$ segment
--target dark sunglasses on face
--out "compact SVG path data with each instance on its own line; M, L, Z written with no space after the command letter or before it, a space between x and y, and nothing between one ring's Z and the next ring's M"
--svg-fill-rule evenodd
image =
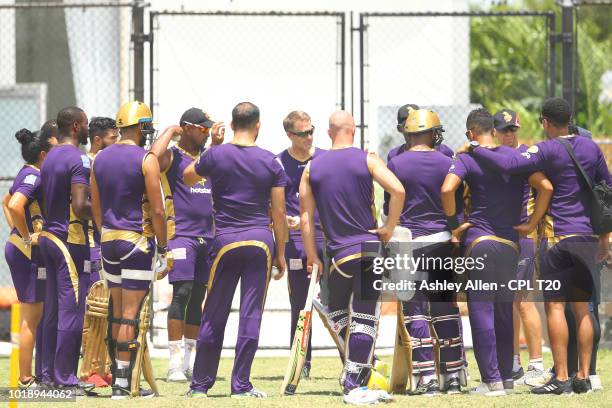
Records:
M299 137L306 137L313 134L316 127L312 126L311 129L305 131L299 132L293 131L289 132Z

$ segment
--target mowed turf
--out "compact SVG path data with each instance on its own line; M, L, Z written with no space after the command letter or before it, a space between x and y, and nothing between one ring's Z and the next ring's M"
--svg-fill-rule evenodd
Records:
M341 365L338 358L314 358L310 379L301 381L296 396L281 397L279 390L287 362L287 358L256 358L252 370L252 381L255 387L268 393L268 398L260 400L250 399L230 399L230 378L233 359L222 358L219 369L219 378L206 399L190 399L184 396L189 384L165 383L167 365L167 360L155 359L153 364L161 396L150 400L136 399L121 401L113 401L109 399L110 392L109 388L101 389L99 397L79 398L76 403L59 403L19 404L23 407L46 407L55 406L78 407L173 407L226 407L230 406L245 407L294 407L299 408L344 406L338 383L338 376L341 370ZM517 387L514 395L495 398L479 397L467 395L456 396L422 397L396 396L392 405L400 406L449 407L552 407L612 407L612 350L600 350L599 355L598 370L605 387L604 391L585 395L561 396L537 396L529 394L527 387ZM479 375L471 350L468 354L471 379L471 386L476 386ZM9 358L0 358L0 372L5 373L2 383L4 387L8 382ZM551 354L545 354L546 368L551 365ZM523 361L527 361L528 356L523 352L522 357ZM387 362L391 362L391 356L384 356Z

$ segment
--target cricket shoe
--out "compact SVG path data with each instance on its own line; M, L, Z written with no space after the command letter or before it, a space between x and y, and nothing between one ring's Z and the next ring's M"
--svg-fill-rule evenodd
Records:
M180 368L178 368L168 369L167 382L186 382L187 378L185 372Z
M301 379L309 379L310 377L310 368L312 367L304 365L302 368L300 376Z
M446 382L445 387L442 391L448 395L461 394L462 392L459 378L458 377L455 377L451 378Z
M345 404L356 405L372 405L377 404L381 402L389 402L393 399L386 391L380 390L373 390L363 386L353 389L343 396L343 401Z
M241 393L233 393L231 394L231 398L265 398L268 396L265 392L257 390L253 387L251 390Z
M573 390L575 394L587 393L592 392L592 389L591 384L589 378L583 379L581 379L577 377L573 377L571 381Z
M541 371L540 375L536 375L530 376L529 371L524 379L524 384L530 387L539 387L543 386L547 383L553 378L554 374L551 368L545 371ZM539 371L541 370L536 370Z
M513 394L514 392L514 380L510 379L508 380L504 380L502 381L504 389L507 395Z
M185 376L188 380L192 380L193 374L193 368L191 367L186 369L183 372Z
M131 398L131 390L127 388L121 387L115 384L112 388L111 400L118 400L127 399ZM143 398L153 398L156 394L151 390L147 390L140 388L138 397Z
M42 384L40 380L35 376L31 376L27 381L23 381L23 383L20 379L18 382L18 388L21 390L32 389L40 389Z
M428 382L424 384L420 382L415 391L411 392L410 395L429 396L436 396L441 394L438 381L433 379Z
M530 365L529 365L526 373L519 379L514 379L514 384L518 386L518 385L537 384L536 386L540 386L546 383L550 378L544 370L541 370Z
M519 381L524 378L525 374L524 369L521 367L519 367L519 369L515 371L513 370L512 374L512 378L515 382Z
M185 396L191 398L207 398L208 396L206 391L203 391L190 389L186 392Z
M589 378L591 385L592 390L595 391L601 391L603 390L603 386L600 377L597 375L590 375Z
M502 382L498 381L500 382L488 383L481 382L477 387L470 390L470 394L487 396L488 397L494 397L505 396L507 395Z
M561 381L554 377L541 387L535 387L530 391L534 394L539 395L572 395L573 393L572 380Z

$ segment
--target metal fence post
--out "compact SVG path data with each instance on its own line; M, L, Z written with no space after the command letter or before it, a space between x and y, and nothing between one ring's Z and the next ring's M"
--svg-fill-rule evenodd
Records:
M144 101L144 43L149 40L148 36L144 33L144 8L145 6L142 0L137 0L132 8L132 30L133 30L131 38L133 43L134 55L134 86L133 91L135 100Z
M563 0L561 4L562 8L562 68L563 98L568 101L573 111L575 104L575 97L576 91L574 81L574 7L573 0Z

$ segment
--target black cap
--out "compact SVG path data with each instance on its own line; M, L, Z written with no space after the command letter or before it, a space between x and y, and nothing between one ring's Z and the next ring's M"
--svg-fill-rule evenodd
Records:
M397 116L398 125L404 125L407 118L411 110L416 110L420 109L418 105L412 104L405 104L398 109Z
M181 126L187 122L196 125L200 125L209 128L213 127L214 123L208 114L201 109L197 108L191 108L184 112L180 119L180 124Z
M514 111L507 109L503 109L494 114L494 126L496 130L500 131L509 127L515 127L520 128L520 124L518 114Z

